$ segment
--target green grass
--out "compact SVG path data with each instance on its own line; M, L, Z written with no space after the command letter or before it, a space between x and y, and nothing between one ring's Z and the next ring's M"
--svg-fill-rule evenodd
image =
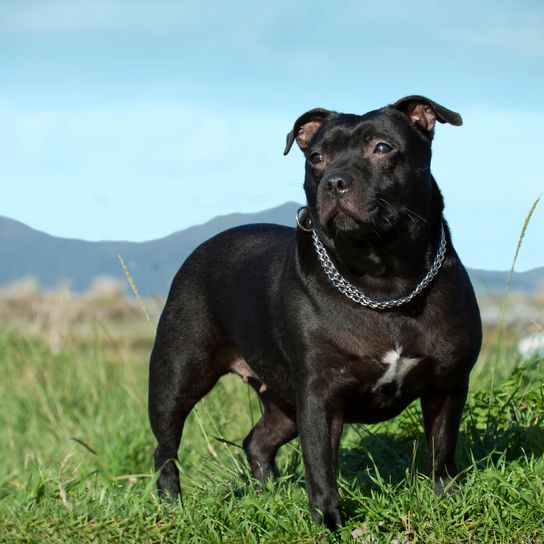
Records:
M334 538L327 531L313 525L308 511L298 440L284 447L279 456L281 481L259 493L249 476L240 444L261 411L255 395L235 376L226 377L196 408L186 426L181 454L184 507L163 504L156 499L151 463L154 441L147 423L146 402L148 335L147 346L128 344L108 332L108 325L96 326L86 342L68 338L60 352L54 354L40 337L31 339L13 329L0 333L0 458L0 542L272 542L326 542ZM481 360L462 423L458 459L461 470L459 492L441 499L434 496L428 471L419 408L416 403L396 419L385 424L347 426L342 442L339 483L345 526L335 537L337 541L352 542L351 532L358 529L360 542L417 542L432 543L471 542L544 543L544 363L539 359L523 362L490 358L497 367L495 386L491 390L486 362Z

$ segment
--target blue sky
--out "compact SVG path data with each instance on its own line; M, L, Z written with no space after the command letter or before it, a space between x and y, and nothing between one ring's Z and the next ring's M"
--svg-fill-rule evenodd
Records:
M302 201L303 161L299 152L282 157L286 134L299 114L316 106L360 114L411 94L423 94L462 114L464 127L438 126L434 147L433 172L446 198L446 216L452 227L457 249L467 266L501 270L509 267L526 213L544 187L541 164L544 151L544 4L540 1L416 1L276 2L156 0L152 2L136 0L2 0L0 7L0 188L0 213L55 235L93 240L108 239L149 240L226 213L258 211L289 201ZM533 216L518 262L520 271L544 264L544 201Z

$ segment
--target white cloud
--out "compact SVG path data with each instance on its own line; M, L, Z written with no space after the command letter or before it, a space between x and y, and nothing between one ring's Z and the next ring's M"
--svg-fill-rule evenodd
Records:
M172 5L172 9L149 8L153 4L148 4L137 1L132 2L104 0L95 0L91 2L78 0L50 0L48 1L20 1L4 2L0 8L0 29L3 33L19 35L36 34L55 34L80 31L99 30L131 29L135 31L158 26L170 25L182 14L181 3Z
M450 31L450 37L471 48L485 49L508 53L529 58L540 58L544 56L544 14L528 14L524 17L513 17L504 13L502 18L495 17L476 25L469 25L465 28Z
M142 31L160 32L164 30L189 32L204 41L208 40L221 41L225 38L255 42L269 25L274 22L281 22L288 3L283 0L269 4L258 4L234 0L228 3L221 3L210 0L203 0L198 3L181 0L160 0L156 2L141 0L50 0L31 1L4 0L0 6L0 31L13 35L25 35L32 34L45 35L92 31L127 31L135 35Z
M431 0L414 0L409 3L391 1L384 3L353 0L349 2L340 4L331 17L342 22L352 32L355 26L370 28L375 27L406 32L406 36L416 40L430 40L446 43L455 48L460 46L475 50L491 50L509 53L523 57L538 58L544 56L544 10L539 2L513 3L507 0L484 0L476 2L472 0L459 0L455 2L438 4ZM407 48L413 44L406 42Z
M302 162L296 161L297 175L290 171L294 162L282 156L285 135L293 120L264 112L252 114L164 103L160 104L135 102L114 108L12 109L0 108L0 143L5 159L0 164L0 178L4 180L0 214L11 216L51 233L90 239L122 238L140 240L163 236L175 230L205 221L216 215L240 211L255 211L301 198ZM143 223L139 218L149 216L151 211L152 220Z

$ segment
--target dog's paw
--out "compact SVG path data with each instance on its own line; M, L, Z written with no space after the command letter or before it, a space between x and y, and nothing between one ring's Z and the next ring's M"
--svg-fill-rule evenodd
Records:
M340 513L338 509L330 509L325 511L317 510L313 510L313 517L315 522L319 525L323 525L332 532L336 531L338 529L342 526L342 521Z
M179 478L172 478L162 472L157 482L157 490L159 498L163 501L169 503L181 503L181 490L179 482Z
M456 481L448 476L438 476L434 482L434 491L437 496L442 497L449 496L458 493L460 489Z

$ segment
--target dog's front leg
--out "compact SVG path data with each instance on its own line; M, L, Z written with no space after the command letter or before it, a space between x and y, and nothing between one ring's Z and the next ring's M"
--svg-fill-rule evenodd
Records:
M468 385L464 385L453 391L445 392L438 392L422 397L421 402L426 438L433 472L435 480L434 488L437 495L442 493L453 476L457 475L457 467L455 461L455 451L457 443L460 422L468 391Z
M330 530L336 530L341 524L341 518L339 508L339 499L336 480L337 472L339 445L343 423L342 414L328 402L323 391L315 387L304 387L299 389L297 399L297 421L305 468L305 478L311 512L316 522L325 524Z

